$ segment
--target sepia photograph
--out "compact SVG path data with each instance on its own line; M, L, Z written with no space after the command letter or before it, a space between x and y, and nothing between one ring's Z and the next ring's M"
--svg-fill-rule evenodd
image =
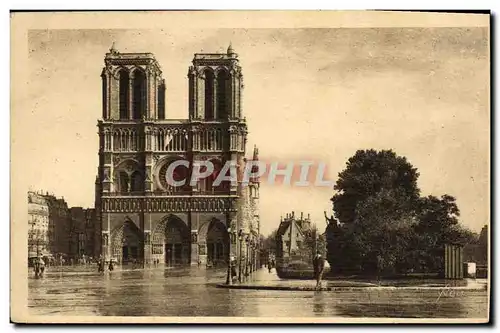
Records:
M172 11L88 12L11 12L11 220L11 321L18 323L486 323L490 321L491 262L490 193L491 183L490 14L370 11Z

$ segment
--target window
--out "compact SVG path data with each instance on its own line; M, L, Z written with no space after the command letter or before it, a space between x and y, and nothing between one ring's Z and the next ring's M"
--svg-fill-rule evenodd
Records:
M166 84L162 83L158 86L158 119L165 119L165 85Z
M145 75L141 70L137 69L134 71L133 90L133 119L141 119L145 113L146 99L146 79Z
M129 118L128 114L129 104L129 76L126 70L125 71L124 69L120 71L119 78L119 115L120 119L127 119Z
M228 114L228 109L230 101L230 93L229 84L230 82L228 73L224 69L218 73L217 80L217 91L216 95L217 97L217 119L223 119L227 118Z
M212 71L210 70L206 70L205 73L205 104L204 102L205 108L205 119L208 120L213 120L214 118L214 95L214 75Z

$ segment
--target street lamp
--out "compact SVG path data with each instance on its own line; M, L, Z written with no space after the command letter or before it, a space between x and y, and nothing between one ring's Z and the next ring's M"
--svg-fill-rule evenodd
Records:
M241 282L242 282L242 249L243 237L244 237L242 228L240 229L238 233L239 243L239 255L238 262L239 270L238 281Z
M245 239L246 252L245 263L245 276L248 277L249 273L249 261L250 257L249 252L250 248L249 244L250 240L250 236L248 234Z
M230 227L227 229L228 233L228 260L227 275L226 284L231 285L232 283L232 273L233 261L234 263L233 257L231 254L231 247L234 240L236 236L236 232Z
M256 270L256 248L255 243L256 245L255 238L252 238L251 246L252 248L252 263L251 261L252 272L255 272Z

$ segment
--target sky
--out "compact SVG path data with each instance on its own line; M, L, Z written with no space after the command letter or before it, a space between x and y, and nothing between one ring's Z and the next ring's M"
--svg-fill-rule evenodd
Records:
M230 42L239 57L244 76L243 111L249 130L247 149L250 158L253 146L258 145L261 160L281 162L310 160L327 164L327 179L332 180L345 168L347 159L359 149L390 149L407 158L420 172L418 183L423 195L451 195L457 198L463 224L477 232L489 221L489 173L490 125L489 84L490 78L488 28L379 28L305 29L186 29L127 30L31 30L28 35L29 75L23 107L31 110L23 120L23 130L35 137L23 151L37 167L24 176L33 190L48 191L65 198L70 206L92 207L94 203L94 183L98 165L98 147L97 122L101 114L101 74L105 54L113 43L119 52L152 52L161 65L166 83L166 112L168 118L188 118L188 90L187 71L195 53L225 52ZM279 184L269 185L263 180L260 192L261 232L267 235L279 225L280 217L290 212L309 214L320 229L326 226L323 211L332 214L331 199L333 188L309 186L301 188Z

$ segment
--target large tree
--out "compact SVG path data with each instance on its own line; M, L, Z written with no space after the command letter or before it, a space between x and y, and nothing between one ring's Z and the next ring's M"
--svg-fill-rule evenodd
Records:
M445 244L450 244L464 246L468 244L472 244L477 241L474 233L459 224L460 211L456 203L456 199L449 195L444 195L440 198L433 196L429 196L420 198L417 209L417 219L418 223L414 227L415 234L414 245L409 252L413 258L418 258L418 268L422 271L432 271L436 272L442 270L444 266L444 248Z
M334 188L337 192L331 199L336 218L343 224L348 224L353 223L356 219L356 210L369 198L377 195L383 191L389 191L393 198L397 210L408 211L414 209L414 204L417 200L420 192L417 186L417 180L419 175L416 169L403 157L398 156L391 150L376 151L372 149L370 150L359 150L348 160L346 169L340 173Z

